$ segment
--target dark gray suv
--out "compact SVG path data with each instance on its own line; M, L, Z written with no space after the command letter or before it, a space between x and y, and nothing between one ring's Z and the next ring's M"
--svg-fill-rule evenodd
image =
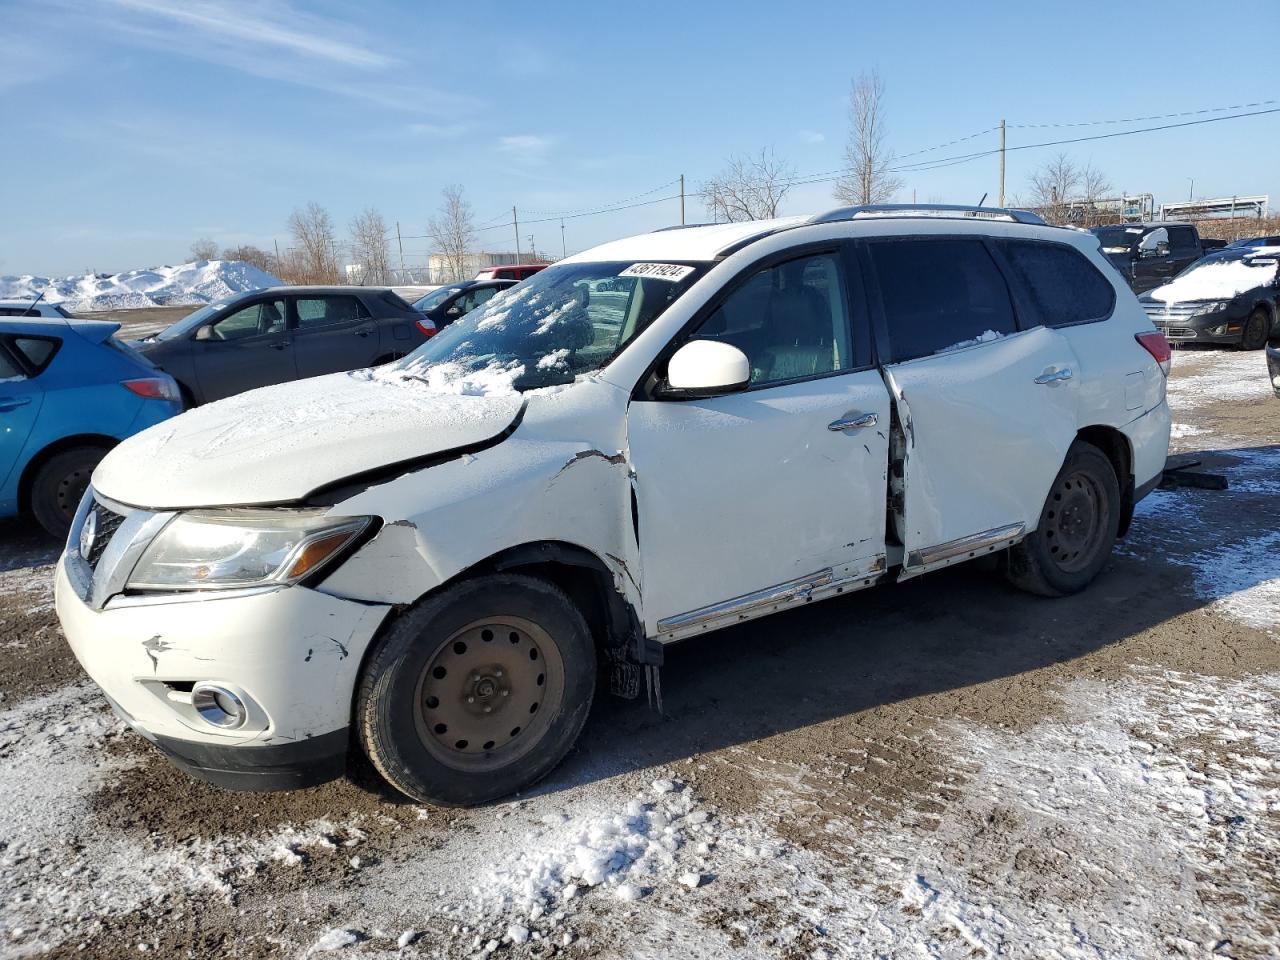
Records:
M261 386L380 364L408 354L426 339L415 323L422 316L389 288L292 286L259 289L222 302L208 304L153 337L132 344L178 381L189 404L202 404Z

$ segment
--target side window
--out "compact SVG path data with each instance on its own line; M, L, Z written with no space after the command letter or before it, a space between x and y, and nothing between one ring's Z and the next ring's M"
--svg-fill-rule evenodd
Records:
M1085 257L1071 247L1050 242L1005 240L998 242L999 248L1022 283L1040 321L1046 326L1056 327L1103 319L1111 314L1115 301L1114 288Z
M3 343L0 343L0 383L8 381L16 381L26 379L25 373L10 356Z
M299 327L304 329L350 322L369 317L368 312L357 297L346 295L297 298L296 303Z
M34 371L36 375L44 371L61 345L61 341L55 338L15 336L11 342L14 348L26 361Z
M978 239L952 238L871 242L869 246L886 315L893 361L903 361L931 355L1015 332L1016 320L1007 284L983 243Z
M837 372L861 365L868 358L861 352L854 354L845 289L838 254L825 253L801 258L758 271L740 286L706 319L695 334L695 338L720 340L742 349L751 363L751 385L760 385Z
M220 340L236 340L263 334L283 331L285 324L285 304L283 300L267 300L244 308L229 315L216 323L213 328L213 338Z
M1196 252L1196 238L1192 229L1188 227L1173 227L1168 230L1171 253L1177 254L1190 254Z

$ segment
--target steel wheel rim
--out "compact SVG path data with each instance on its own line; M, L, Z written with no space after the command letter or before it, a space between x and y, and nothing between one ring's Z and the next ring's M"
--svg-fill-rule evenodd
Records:
M1246 326L1242 336L1242 343L1251 344L1266 340L1266 332L1264 328L1267 320L1265 315L1253 313L1246 322Z
M1067 573L1079 572L1089 566L1103 537L1105 512L1105 494L1097 480L1085 472L1077 471L1060 480L1053 489L1047 513L1044 535L1050 558L1059 569Z
M559 711L564 695L564 669L558 646L540 625L519 617L500 615L477 620L454 632L433 653L419 676L415 691L414 710L417 731L422 744L433 757L453 769L472 772L491 772L518 760L537 745Z
M55 489L55 500L59 512L69 519L73 519L89 483L89 476L86 471L77 469L63 476L59 481Z

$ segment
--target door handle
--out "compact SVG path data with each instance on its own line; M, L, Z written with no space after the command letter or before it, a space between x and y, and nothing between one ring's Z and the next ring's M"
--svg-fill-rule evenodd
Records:
M0 411L8 411L16 409L17 407L29 404L31 401L29 397L5 397L0 399Z
M873 426L877 424L878 420L876 413L866 413L836 420L828 424L828 430L835 432L839 432L852 429L859 429Z
M1034 383L1042 385L1047 385L1072 379L1073 375L1073 371L1068 367L1064 367L1055 371L1043 373L1035 378Z

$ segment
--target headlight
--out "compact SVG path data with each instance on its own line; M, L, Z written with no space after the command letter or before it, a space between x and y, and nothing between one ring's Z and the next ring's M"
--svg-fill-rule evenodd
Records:
M180 514L167 524L147 548L129 578L128 588L144 590L194 590L240 588L261 585L294 583L323 566L369 526L371 517L329 517L323 509L313 510L258 510L192 511Z
M1229 305L1229 301L1215 301L1205 303L1198 306L1192 315L1195 316L1200 316L1214 313L1224 309Z

